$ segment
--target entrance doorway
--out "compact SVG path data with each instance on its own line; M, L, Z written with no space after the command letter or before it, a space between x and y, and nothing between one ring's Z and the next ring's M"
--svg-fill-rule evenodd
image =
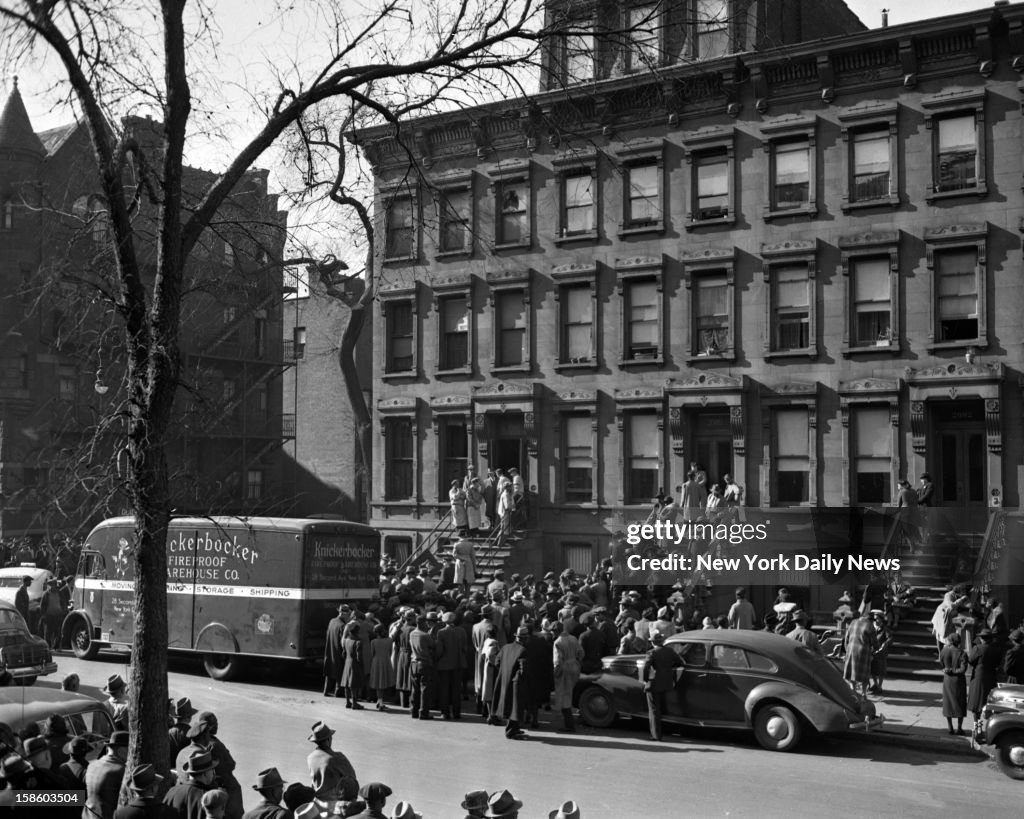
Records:
M525 485L529 486L528 465L526 455L524 432L524 420L521 411L489 415L490 426L489 467L493 469L502 469L507 473L510 468L516 467L523 479Z
M712 409L710 410L694 410L690 412L692 427L691 451L693 456L687 460L694 460L706 471L708 482L708 490L714 484L722 482L724 475L733 474L733 443L728 409Z
M979 399L950 402L937 402L932 407L933 445L932 469L938 503L946 507L985 508L987 495L986 476L986 435L983 400Z

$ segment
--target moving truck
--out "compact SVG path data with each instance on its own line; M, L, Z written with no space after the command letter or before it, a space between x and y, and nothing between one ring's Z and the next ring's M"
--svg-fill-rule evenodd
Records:
M201 653L207 673L216 680L235 678L246 658L322 661L327 623L335 614L339 602L369 600L379 586L380 537L376 530L366 525L333 520L256 517L183 517L171 519L167 540L168 646L171 651ZM101 522L88 536L79 561L70 613L63 624L64 634L77 657L91 660L101 648L129 650L133 642L135 518L119 517Z

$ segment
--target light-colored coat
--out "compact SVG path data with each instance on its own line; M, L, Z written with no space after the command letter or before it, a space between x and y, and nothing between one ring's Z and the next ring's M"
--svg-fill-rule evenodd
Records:
M554 688L552 700L552 708L556 710L572 708L573 691L580 677L583 651L578 640L570 634L563 632L556 639L553 644Z

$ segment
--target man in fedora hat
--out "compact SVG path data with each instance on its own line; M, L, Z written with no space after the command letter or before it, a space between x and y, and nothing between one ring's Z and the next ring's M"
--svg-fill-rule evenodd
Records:
M436 641L430 630L429 618L424 615L417 618L415 630L408 636L411 653L410 667L411 675L411 717L426 720L432 719L430 712L433 703L436 687L436 663L438 652Z
M466 630L455 625L457 617L454 612L446 612L441 618L443 625L435 637L438 655L436 664L437 672L438 707L444 719L461 719L461 714L464 670L468 665L469 644Z
M125 771L125 762L127 758L129 735L127 731L117 730L110 735L104 754L88 765L86 773L86 805L82 812L83 819L111 819L118 804L120 790Z
M358 790L358 781L353 767L344 754L331 748L335 732L321 721L314 724L308 740L316 746L306 759L316 798L324 800L338 799L345 788L345 780L350 780Z
M467 812L465 819L482 819L488 807L489 794L483 790L476 790L467 793L460 807Z
M118 674L110 675L102 692L109 694L105 704L112 718L116 729L128 731L128 723L129 700L125 680Z
M345 665L344 634L350 608L347 604L341 603L338 607L336 616L330 620L327 628L324 654L323 671L325 679L323 693L324 697L337 697L340 693L340 686L339 682L343 675Z
M91 749L88 740L80 736L76 736L69 741L62 750L70 758L58 767L58 772L71 783L71 789L78 790L85 790L86 772L89 764L87 756Z
M359 789L359 796L365 801L365 808L360 812L351 816L350 819L387 819L384 810L387 798L392 795L392 789L383 783L377 782L371 782Z
M180 751L176 760L179 771L184 761L200 750L209 750L215 762L215 780L229 795L229 803L225 814L228 819L240 819L244 811L241 786L234 774L236 763L231 753L217 737L219 722L213 712L197 712L185 736L191 743Z
M650 635L654 647L648 652L644 666L642 678L648 705L650 734L653 741L662 741L662 717L667 703L668 695L676 685L675 669L683 665L682 659L673 649L665 645L665 637L659 630Z
M483 815L488 819L518 819L519 811L523 807L523 802L514 798L514 796L507 790L502 790L491 795L488 801L488 806Z
M173 768L181 751L190 744L188 733L191 727L191 720L198 712L192 705L191 700L187 697L182 697L173 702L172 716L174 723L168 731L169 741L169 768Z
M169 807L157 801L156 796L164 777L159 775L152 764L142 764L132 769L129 781L130 800L115 811L114 819L164 819L173 816Z
M290 819L291 813L280 805L284 793L285 783L275 766L259 772L252 787L261 796L261 800L257 806L244 814L243 819Z
M491 710L492 716L506 720L505 735L507 739L523 739L526 735L520 726L522 721L526 719L531 702L531 694L528 681L524 672L526 646L530 638L529 628L522 626L516 631L516 640L502 647L496 659L497 675Z
M209 750L199 750L183 762L179 770L183 778L167 792L163 800L163 804L170 807L179 819L204 819L202 800L205 793L213 788L215 774L216 762Z
M560 808L549 813L549 819L580 819L581 815L578 805L575 802L570 800L563 803Z
M52 769L52 761L49 743L43 736L36 736L25 741L23 748L23 757L35 768L37 789L42 790L63 790L70 787L70 783Z

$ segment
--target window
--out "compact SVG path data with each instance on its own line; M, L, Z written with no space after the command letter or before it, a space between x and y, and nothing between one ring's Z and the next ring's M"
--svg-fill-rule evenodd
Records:
M898 206L900 199L898 191L899 171L898 129L897 124L898 104L894 102L881 103L870 102L839 111L838 115L845 147L847 183L841 197L841 210L846 211L865 207Z
M921 99L925 111L925 125L932 133L932 180L926 196L927 200L959 196L966 194L983 195L987 192L984 137L985 131L985 89L954 89Z
M441 335L440 341L439 370L455 370L469 368L469 302L467 296L450 296L439 300Z
M563 542L561 546L562 559L560 565L572 569L580 576L588 576L594 569L594 551L591 543Z
M730 295L730 289L725 274L702 276L696 279L694 290L694 347L701 356L715 356L728 350L730 345L730 329L728 300Z
M412 422L410 418L390 418L385 420L385 433L386 437L384 471L385 481L385 500L406 500L413 497L413 445Z
M246 496L248 500L260 500L263 496L263 489L264 475L262 470L252 469L247 470L246 491Z
M672 649L680 656L683 661L684 665L691 667L703 667L706 663L708 646L704 643L695 643L676 642L671 644Z
M657 422L658 416L652 412L634 412L626 414L627 428L626 433L628 437L626 502L632 504L649 504L657 494L659 485L659 463L660 435Z
M458 190L451 189L441 191L439 195L439 237L438 248L440 254L467 253L470 248L470 193L468 189Z
M728 157L724 153L700 157L695 163L696 176L694 190L694 216L697 221L718 219L729 215L729 188L728 175L730 164Z
M261 418L265 418L269 411L269 391L266 384L259 384L255 389L255 402L254 400L255 409Z
M852 186L850 199L854 202L862 202L876 200L887 200L890 195L891 180L890 171L890 140L888 130L884 131L870 131L854 133L852 144Z
M562 177L562 236L570 236L591 235L595 233L595 180L589 171L577 172Z
M774 325L772 333L772 351L804 350L810 346L810 324L809 285L806 269L798 266L780 266L773 272L772 291L772 302L774 306Z
M938 328L938 342L973 340L979 338L979 322L977 262L977 251L965 249L958 249L935 253L935 270L936 312Z
M561 342L560 363L577 364L591 362L594 358L594 299L592 285L585 283L562 286L560 296Z
M803 139L776 144L774 154L772 204L774 210L800 209L806 207L809 201L810 185L810 150L807 142Z
M463 417L446 417L442 416L438 428L440 439L442 472L439 487L439 500L447 503L451 481L457 480L461 487L467 473L468 453L467 422Z
M730 53L728 0L696 0L696 25L695 58L700 59L706 59L724 55Z
M414 350L414 313L412 301L390 301L385 307L386 344L385 373L411 372L415 369Z
M625 170L626 204L626 217L624 221L627 228L638 228L654 226L662 224L661 183L661 169L657 163L629 165Z
M564 446L563 456L564 474L563 479L565 501L572 503L590 503L593 499L593 439L592 418L590 414L570 414L564 416L563 430Z
M267 318L257 315L254 319L253 331L254 333L254 345L257 358L263 358L266 354L267 326Z
M658 282L652 279L627 282L625 294L627 303L626 311L627 319L625 353L625 360L651 360L658 357L660 348L660 328L659 313L660 295Z
M77 395L77 373L73 367L65 366L58 367L58 394L59 400L66 402L74 402Z
M416 243L414 209L415 203L411 196L391 197L386 205L385 248L385 260L406 260L415 258L417 249Z
M748 669L749 665L746 654L742 648L717 644L713 646L711 664L712 668L725 668Z
M652 4L635 6L627 11L626 20L627 34L629 41L627 70L634 71L657 68L660 64L660 46L661 24L659 5Z
M307 336L305 327L295 327L293 330L293 355L296 360L303 358L306 345L306 340Z
M2 212L0 212L0 229L5 230L12 230L14 226L14 202L9 198L2 203Z
M890 269L890 259L886 257L857 259L852 262L853 318L852 346L888 346L893 339Z
M773 414L775 426L774 434L775 454L774 462L775 472L774 498L778 504L801 504L809 501L809 482L810 458L808 412L803 408L775 409Z
M530 244L531 237L529 216L530 202L530 186L526 174L515 178L508 178L498 181L495 186L496 208L495 241L496 246L521 246Z
M851 408L852 420L854 489L853 503L862 504L886 504L892 501L891 471L892 455L891 441L890 410L887 406L856 406Z
M529 343L527 314L529 307L525 291L516 289L499 291L494 294L495 302L496 333L495 344L495 367L515 367L529 364Z
M563 75L563 83L570 84L596 80L596 43L591 23L582 22L578 24L570 23L574 31L564 36Z

